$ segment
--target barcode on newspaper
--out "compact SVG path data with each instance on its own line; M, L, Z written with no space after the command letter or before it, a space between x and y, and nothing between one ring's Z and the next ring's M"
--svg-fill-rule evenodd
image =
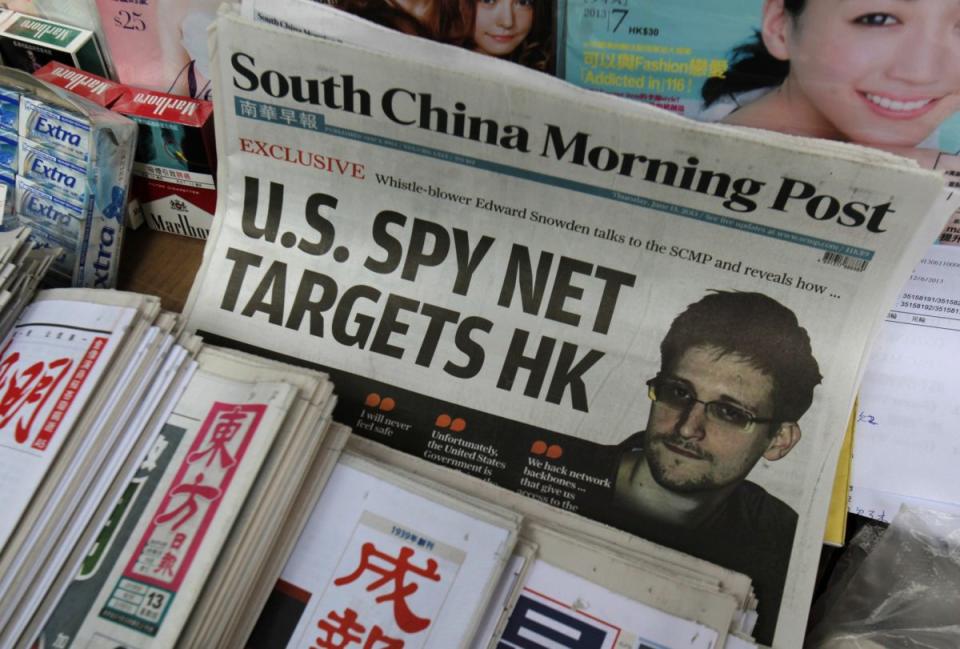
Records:
M833 265L860 272L866 269L869 262L866 260L828 251L824 253L820 261L821 263Z

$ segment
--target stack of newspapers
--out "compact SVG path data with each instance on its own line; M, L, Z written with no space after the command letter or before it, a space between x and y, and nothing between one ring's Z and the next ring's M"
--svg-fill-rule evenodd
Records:
M269 649L326 646L340 633L354 634L359 642L382 641L385 647L422 647L434 649L512 649L564 647L695 647L705 649L755 646L750 636L756 605L749 578L565 512L549 508L523 496L361 438L351 438L259 618L239 625L220 643L203 646Z
M283 561L275 549L292 545L343 444L346 430L331 430L332 385L324 374L202 344L198 337L181 333L180 317L161 310L158 298L125 292L60 289L43 292L28 306L3 345L2 369L3 417L0 421L0 471L6 496L0 541L0 646L113 647L209 646L231 621L256 612L263 603L246 597L261 580L271 584Z
M159 299L140 295L84 290L54 290L41 292L33 303L27 306L3 344L0 362L4 410L0 426L0 470L4 481L5 503L0 530L0 645L11 646L40 600L69 561L74 546L90 538L85 528L106 496L118 493L114 477L131 466L133 456L140 456L189 375L188 350L196 344L174 345L179 318L161 311Z
M58 249L43 248L33 249L29 241L30 229L24 225L13 229L0 232L0 337L4 337L24 307L32 298L41 280L59 253Z

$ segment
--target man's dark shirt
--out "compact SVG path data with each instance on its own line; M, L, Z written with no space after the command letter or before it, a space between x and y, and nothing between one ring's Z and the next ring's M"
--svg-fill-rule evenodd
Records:
M754 632L755 639L767 645L772 642L797 522L797 514L787 505L754 483L743 481L732 493L706 520L693 527L673 526L654 519L646 519L607 503L601 511L586 514L628 532L750 576L758 599L758 622ZM630 437L613 449L619 449L610 474L615 489L619 459L626 451L642 452L643 432Z

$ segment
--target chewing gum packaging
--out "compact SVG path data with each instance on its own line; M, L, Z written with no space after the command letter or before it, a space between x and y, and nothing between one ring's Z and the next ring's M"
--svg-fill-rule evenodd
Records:
M88 194L87 164L63 155L54 149L21 138L19 149L19 163L18 174L40 185L48 191L80 206L85 204Z
M61 237L56 233L37 228L23 220L21 223L31 225L31 230L28 239L34 248L50 249L48 248L60 248L61 251L53 261L44 278L45 283L60 286L68 286L72 283L73 277L71 270L77 266L79 261L79 253L73 240Z
M19 143L14 219L35 230L34 243L38 246L61 246L65 253L54 261L52 278L60 285L84 287L111 288L115 286L125 218L125 210L138 126L132 121L86 99L14 69L0 69L0 86L20 89L21 97L18 117Z
M125 86L108 79L52 60L34 73L34 77L83 97L103 107L110 108L125 92Z
M90 141L91 127L88 119L71 111L65 111L33 98L24 96L21 101L19 116L19 136L45 149L55 151L58 155L75 160L85 167L90 158Z
M51 194L38 185L19 175L16 179L16 213L24 220L30 223L33 229L41 229L63 240L74 241L82 236L85 212L82 207Z
M13 171L17 170L18 156L18 145L19 139L17 134L0 130L0 168L7 169Z
M216 168L212 102L129 87L126 94L111 108L137 122L139 130L133 175L133 196L139 203L148 226L154 229L205 240L212 225L216 202L215 172Z
M100 75L105 75L107 69L102 54L92 31L14 11L12 16L0 25L0 54L5 65L32 73L51 61L56 61Z
M6 188L2 212L0 212L0 231L8 231L18 226L19 223L15 216L14 204L15 200L15 190L16 176L14 171L6 169L0 169L0 184Z
M20 90L13 88L4 88L0 87L0 131L8 131L17 132L19 120Z

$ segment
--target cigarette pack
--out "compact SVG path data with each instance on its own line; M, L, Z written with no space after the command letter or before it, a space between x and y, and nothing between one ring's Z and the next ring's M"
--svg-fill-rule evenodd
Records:
M52 60L100 75L105 75L107 69L102 54L92 31L37 17L15 12L6 21L0 24L0 51L5 65L33 73Z
M197 238L206 238L212 224L216 201L215 173L216 163L212 102L130 87L125 95L114 104L112 109L132 119L139 125L139 129L132 183L132 195L139 203L148 226L154 229Z
M120 98L125 92L124 86L104 77L69 66L56 61L52 61L35 72L34 76L50 84L58 86L104 107L108 108Z

